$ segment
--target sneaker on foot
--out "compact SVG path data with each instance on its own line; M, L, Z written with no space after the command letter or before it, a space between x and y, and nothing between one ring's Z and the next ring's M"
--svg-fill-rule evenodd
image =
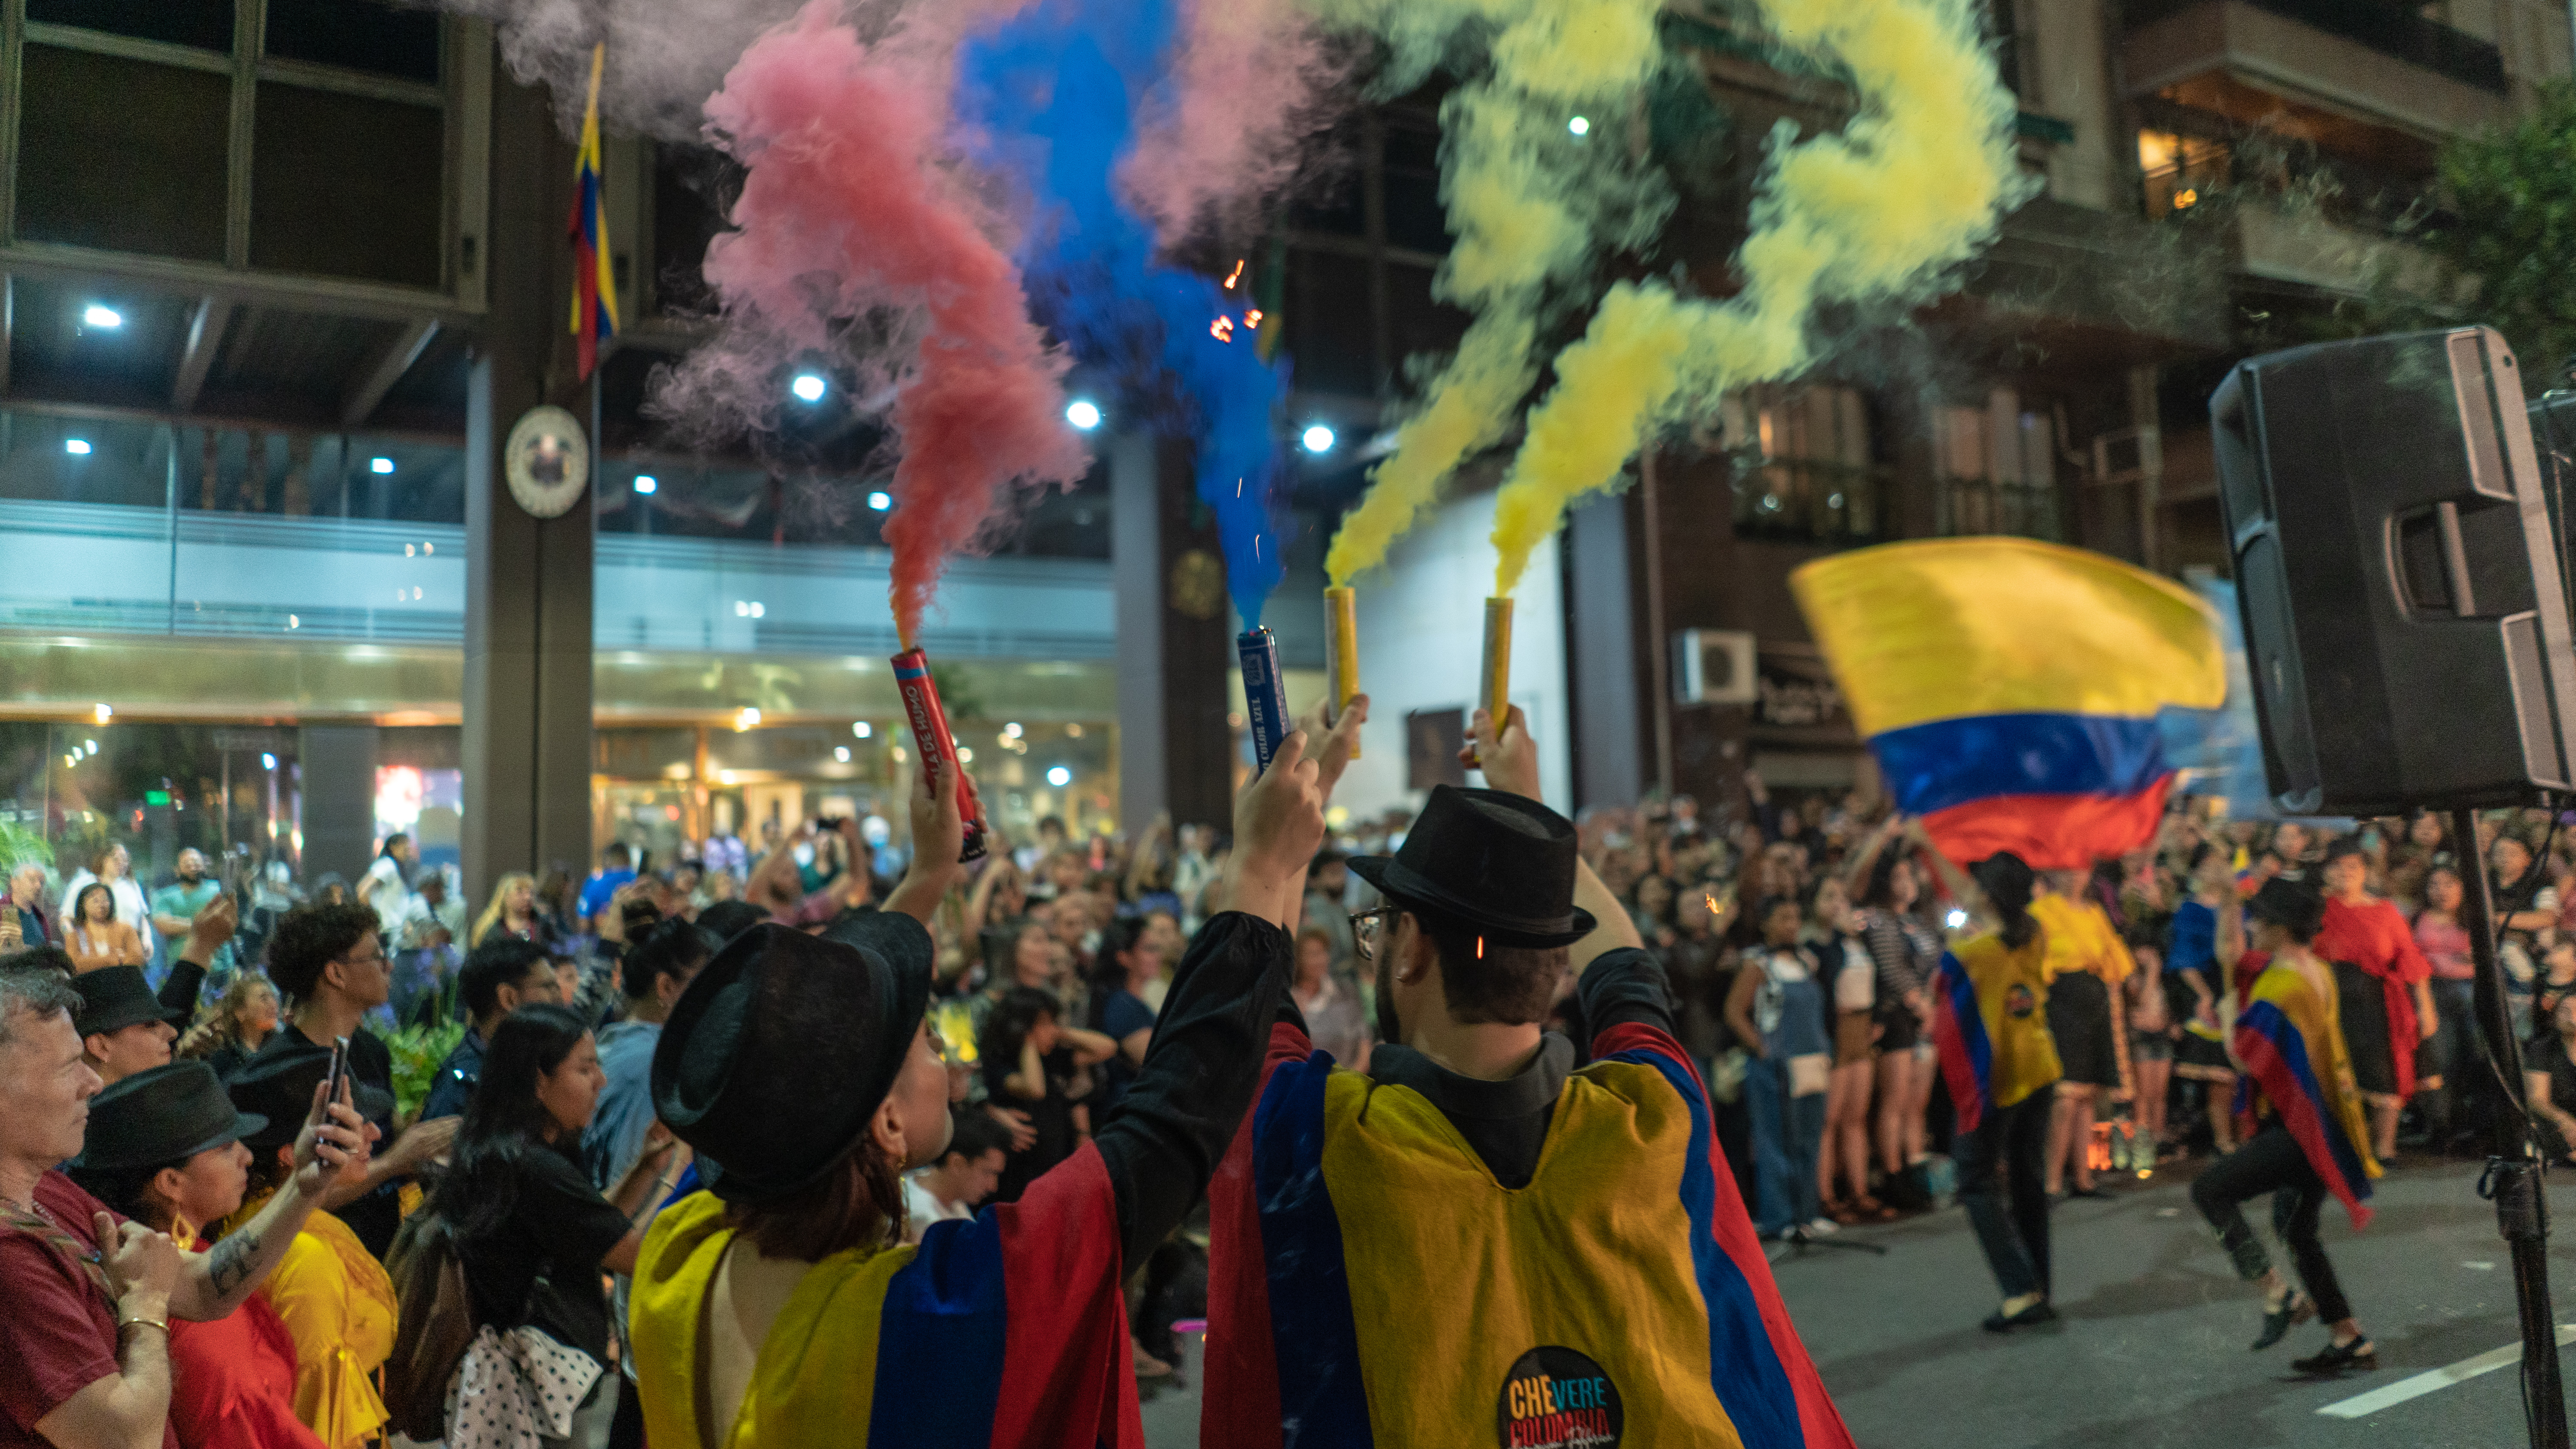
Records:
M1805 1225L1805 1231L1811 1236L1829 1236L1839 1231L1839 1224L1829 1217L1820 1216Z

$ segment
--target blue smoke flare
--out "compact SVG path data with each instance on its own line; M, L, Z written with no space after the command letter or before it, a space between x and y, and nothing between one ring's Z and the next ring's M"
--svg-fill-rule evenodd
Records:
M1034 312L1083 362L1118 378L1125 416L1150 418L1156 431L1194 444L1197 494L1216 515L1230 592L1246 629L1254 627L1283 570L1271 501L1286 464L1277 422L1288 383L1288 367L1261 362L1251 332L1238 326L1251 289L1248 277L1230 292L1204 275L1157 263L1152 225L1123 204L1115 189L1116 168L1131 146L1135 116L1163 79L1174 47L1176 12L1169 0L1047 0L968 42L958 52L957 113L976 138L978 158L1017 180L1037 202L1021 259ZM1211 323L1222 314L1238 321L1231 343L1211 334Z

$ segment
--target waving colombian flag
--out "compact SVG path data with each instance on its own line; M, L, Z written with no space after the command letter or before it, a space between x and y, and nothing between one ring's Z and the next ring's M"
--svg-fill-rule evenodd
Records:
M2026 539L1980 537L1890 544L1821 558L1793 572L1791 585L1900 810L1921 817L1934 844L1954 860L1975 860L2009 849L2038 869L2080 868L2151 839L2173 774L2161 747L2156 715L2168 707L2214 709L2225 700L2224 658L2213 616L2203 602L2178 583L2090 552Z

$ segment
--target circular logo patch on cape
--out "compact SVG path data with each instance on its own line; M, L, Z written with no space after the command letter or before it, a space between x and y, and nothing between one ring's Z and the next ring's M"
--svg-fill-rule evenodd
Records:
M1611 1449L1621 1441L1624 1418L1619 1392L1605 1371L1588 1356L1564 1346L1542 1346L1525 1353L1512 1365L1497 1403L1498 1442L1505 1449Z
M2015 1018L2027 1018L2034 1013L2037 1003L2035 994L2026 985L2016 984L2007 989L2004 1004L2008 1015Z

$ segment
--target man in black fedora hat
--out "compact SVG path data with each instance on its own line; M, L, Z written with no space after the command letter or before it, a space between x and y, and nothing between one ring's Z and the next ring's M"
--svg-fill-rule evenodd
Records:
M102 1090L71 1019L82 999L51 972L0 969L0 1286L0 1444L178 1444L169 1424L168 1322L173 1318L202 1321L225 1317L241 1305L280 1261L318 1200L337 1183L363 1178L368 1152L367 1126L345 1102L325 1107L318 1090L301 1107L305 1128L296 1148L297 1171L266 1207L204 1254L182 1255L169 1236L117 1218L56 1166L84 1154L91 1102Z
M763 1448L865 1441L954 1445L1141 1442L1121 1280L1191 1208L1250 1102L1263 1034L1287 995L1291 936L1308 864L1324 836L1323 805L1367 711L1357 699L1332 734L1294 732L1235 805L1235 847L1212 914L1177 970L1138 1074L1090 1139L1012 1202L930 1227L917 1245L899 1242L906 1215L899 1173L938 1160L952 1129L940 1043L925 1019L934 952L926 924L962 875L956 776L935 761L911 799L915 849L907 875L879 911L843 912L818 939L775 924L738 934L704 964L672 1009L654 1054L652 1085L658 1116L692 1149L708 1190L662 1209L637 1260L628 1327L648 1440L660 1449Z
M1212 1449L1398 1444L1509 1443L1789 1444L1848 1449L1850 1438L1788 1321L1748 1215L1716 1152L1707 1094L1676 1033L1663 973L1619 903L1580 859L1573 825L1540 802L1537 754L1518 708L1501 725L1477 710L1473 750L1492 789L1435 788L1396 855L1349 862L1388 902L1359 920L1362 954L1375 963L1381 1038L1363 1075L1312 1051L1292 1004L1274 1028L1263 1090L1211 1186L1210 1322L1200 1441ZM1576 974L1573 1038L1543 1030L1569 969Z
M74 977L70 985L83 1001L75 1024L90 1066L107 1085L170 1062L177 1031L186 1024L186 1013L164 1007L150 987L140 966L122 965L96 969Z

